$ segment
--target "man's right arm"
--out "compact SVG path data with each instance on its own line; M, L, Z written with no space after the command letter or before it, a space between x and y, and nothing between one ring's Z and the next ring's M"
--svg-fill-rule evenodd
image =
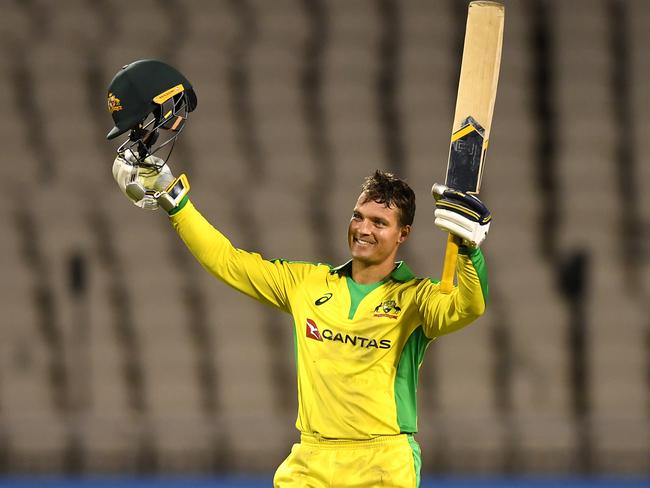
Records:
M180 210L171 213L170 218L172 225L188 248L203 267L230 286L263 303L269 304L288 312L290 311L289 294L299 278L311 265L264 260L260 255L235 248L225 236L210 224L188 200Z
M307 263L291 263L284 261L265 261L260 255L234 248L228 239L217 230L197 211L188 198L189 184L184 175L176 179L163 160L154 156L144 159L149 167L141 168L127 151L115 159L113 166L113 177L124 194L137 206L152 210L162 207L168 212L172 225L200 264L214 275L232 287L263 303L269 304L285 311L290 312L290 302L289 298L293 288L314 265Z

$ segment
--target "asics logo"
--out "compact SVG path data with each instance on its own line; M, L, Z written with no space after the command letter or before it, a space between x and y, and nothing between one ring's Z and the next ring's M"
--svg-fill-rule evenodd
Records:
M316 306L318 306L322 305L328 301L332 298L332 293L327 293L323 295L323 296L319 298L314 302Z

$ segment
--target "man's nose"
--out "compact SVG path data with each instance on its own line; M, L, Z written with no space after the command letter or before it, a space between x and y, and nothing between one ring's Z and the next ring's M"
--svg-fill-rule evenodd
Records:
M370 223L367 219L363 219L359 224L359 232L366 235L370 233Z

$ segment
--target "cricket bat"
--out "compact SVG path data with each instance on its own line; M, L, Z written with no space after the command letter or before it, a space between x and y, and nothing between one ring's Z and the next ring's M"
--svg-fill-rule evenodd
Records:
M496 96L501 57L504 23L504 5L493 1L471 1L469 5L459 82L445 183L447 187L467 193L478 194L480 189ZM454 287L454 279L459 243L459 239L450 234L447 243L440 287L442 293L450 293Z

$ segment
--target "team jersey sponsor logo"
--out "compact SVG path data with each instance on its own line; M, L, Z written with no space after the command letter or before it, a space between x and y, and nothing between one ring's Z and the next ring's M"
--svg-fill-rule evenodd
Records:
M374 310L373 317L386 317L396 319L401 311L401 309L394 300L386 300L378 305Z
M339 342L344 344L348 344L354 347L384 349L390 349L392 345L391 340L387 339L378 339L342 333L326 328L320 332L314 320L310 319L307 319L306 337L323 342L323 339L334 342Z
M319 341L323 341L321 334L315 322L311 319L306 319L306 337Z
M318 306L322 305L331 299L333 295L331 294L333 293L327 293L325 294L319 298L314 302L316 306Z
M109 93L107 101L108 109L110 113L123 110L120 99L116 97L113 93Z

